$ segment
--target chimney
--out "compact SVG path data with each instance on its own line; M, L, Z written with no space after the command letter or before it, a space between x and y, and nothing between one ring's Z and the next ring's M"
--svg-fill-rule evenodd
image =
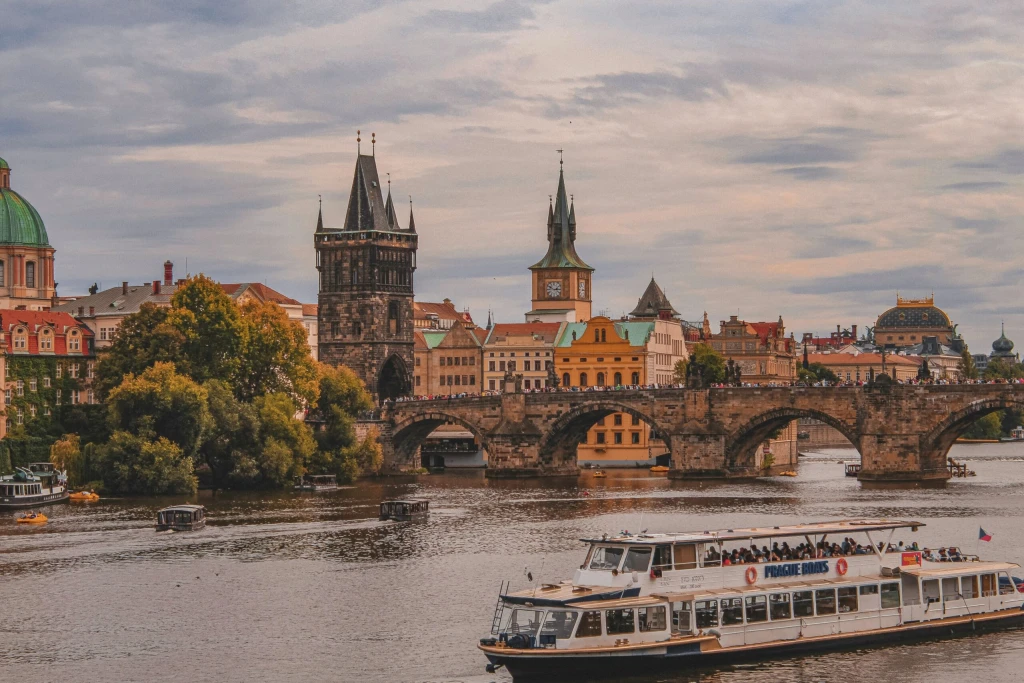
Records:
M128 293L128 282L123 280L122 285L122 295L127 295Z
M851 326L852 333L852 337L853 337L855 341L857 338L857 327L859 327L855 324Z
M170 260L166 260L164 264L164 279L163 284L166 286L171 286L173 282L173 264Z
M160 294L161 290L161 284L159 280L157 280L152 282L152 293L155 295Z
M94 316L95 314L95 308L94 306L90 306L89 309L89 314L90 316Z

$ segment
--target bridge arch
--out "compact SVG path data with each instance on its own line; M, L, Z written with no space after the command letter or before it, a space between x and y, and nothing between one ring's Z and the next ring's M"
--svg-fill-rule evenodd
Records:
M542 437L538 452L539 466L546 468L561 468L577 463L577 449L591 429L603 418L619 413L627 414L650 427L659 438L669 435L649 413L629 403L611 399L586 400L562 414L550 424ZM670 448L669 439L664 438L665 447Z
M474 435L481 448L486 452L486 442L483 431L476 425L457 415L440 410L431 410L423 413L414 415L396 424L392 430L391 440L396 460L400 463L420 467L419 463L413 463L416 454L428 436L439 427L446 424L453 424L461 426Z
M836 429L860 451L859 435L855 427L820 410L787 406L772 409L758 414L734 430L727 436L725 446L725 461L728 470L749 470L756 466L755 449L770 437L773 432L786 426L794 420L804 417L816 419Z
M951 413L921 437L921 464L923 469L945 469L948 452L958 437L976 421L991 413L1007 409L1024 409L1024 399L1013 396L1003 396L975 401Z

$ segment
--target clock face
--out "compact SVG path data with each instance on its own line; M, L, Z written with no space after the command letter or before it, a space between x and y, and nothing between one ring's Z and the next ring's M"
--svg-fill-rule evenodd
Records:
M578 297L582 299L586 298L586 283L583 279L578 282Z
M556 298L561 296L561 281L548 281L546 287L546 293L549 298Z

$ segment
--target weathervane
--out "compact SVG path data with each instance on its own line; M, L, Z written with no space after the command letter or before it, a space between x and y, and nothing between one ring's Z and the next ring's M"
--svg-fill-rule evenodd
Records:
M560 157L560 167L563 163L563 149L557 149L556 151L559 153Z
M361 131L357 129L357 154L359 154L361 150Z
M371 133L371 135L372 155L375 156L375 133Z

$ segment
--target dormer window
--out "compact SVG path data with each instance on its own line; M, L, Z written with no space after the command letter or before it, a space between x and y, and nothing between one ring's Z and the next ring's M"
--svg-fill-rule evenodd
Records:
M53 351L53 332L49 328L45 328L40 333L39 340L40 351Z
M78 330L71 330L68 335L68 346L70 351L80 351L81 347L81 339Z
M27 350L27 335L25 327L17 327L14 332L14 348L16 351L21 350Z

